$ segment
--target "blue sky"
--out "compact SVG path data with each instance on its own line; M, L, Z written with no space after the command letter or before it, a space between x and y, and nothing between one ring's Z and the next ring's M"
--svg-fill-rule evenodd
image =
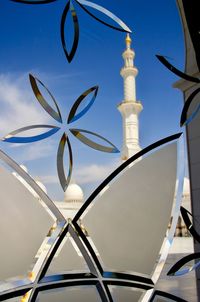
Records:
M56 124L39 105L32 92L28 78L29 72L38 77L49 89L56 99L60 108L65 122L73 103L79 95L87 89L95 85L99 85L99 92L94 105L84 117L76 122L73 126L97 132L111 141L120 149L122 144L122 122L120 114L115 107L123 100L123 81L119 74L120 68L124 65L121 55L125 47L124 41L125 34L109 28L93 19L79 7L75 5L80 24L80 37L79 46L73 62L69 64L65 58L60 39L60 22L63 10L66 4L66 0L58 0L50 4L38 5L28 5L16 3L6 0L1 0L0 9L1 46L0 51L0 104L1 108L0 131L1 137L9 132L25 125L47 123ZM170 62L179 69L184 70L184 42L180 19L175 0L155 1L114 0L106 1L95 0L94 2L106 7L124 21L132 30L133 47L136 53L135 64L139 71L137 79L137 99L142 101L144 109L140 117L140 139L142 148L161 138L179 131L179 118L182 106L182 94L171 86L178 78L171 73L156 59L155 55L160 54L170 57ZM41 179L47 187L50 197L62 200L63 194L57 181L56 166L56 154L59 141L62 131L53 137L30 145L15 146L11 144L1 143L1 149L5 151L19 163L27 166L30 174ZM87 194L109 173L118 162L119 155L104 154L91 149L70 136L74 154L74 178L80 183ZM65 32L69 39L71 35L71 26L67 22ZM66 155L66 171L68 160Z

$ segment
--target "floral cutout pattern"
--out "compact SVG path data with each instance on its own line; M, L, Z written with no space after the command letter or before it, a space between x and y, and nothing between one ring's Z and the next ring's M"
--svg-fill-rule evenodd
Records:
M77 14L72 0L68 0L63 12L61 19L60 30L61 40L63 49L66 57L69 63L72 61L77 50L79 41L79 23ZM124 22L111 12L105 8L99 5L89 1L83 0L74 0L74 2L80 6L83 10L93 18L103 24L113 29L123 32L131 33L130 29ZM67 46L65 34L66 20L69 14L71 17L71 21L73 22L73 26L74 32L72 46L70 51L68 51ZM45 4L57 1L59 0L11 0L11 1L24 4ZM115 26L101 19L91 12L87 7L89 7L101 13L115 22L119 26Z
M57 126L51 125L45 125L33 125L21 128L11 132L2 139L2 141L12 143L27 143L39 141L49 137L58 132L62 128ZM73 158L72 149L68 135L64 132L60 140L58 149L57 154L57 171L59 179L61 185L63 190L66 191L71 179L72 172L73 166ZM62 125L63 120L58 106L55 99L51 93L45 85L37 78L30 74L29 77L32 89L35 96L40 104L49 115ZM86 145L92 148L103 152L112 153L118 153L119 151L112 143L103 137L93 132L87 130L72 128L68 130L79 140ZM70 124L75 121L81 118L90 108L94 102L96 98L98 91L98 86L94 86L87 90L76 100L71 109L67 120L67 124ZM43 128L51 129L41 134L32 136L17 136L18 134L29 130L40 129ZM56 110L51 107L47 102L40 91L37 83L44 87L46 91L51 98L55 106ZM63 160L66 146L67 145L69 157L69 163L68 174L66 178ZM92 97L88 104L81 111L77 113L79 107L89 94L93 93ZM86 136L87 134L95 137L107 143L109 145L104 145L97 143L90 139Z

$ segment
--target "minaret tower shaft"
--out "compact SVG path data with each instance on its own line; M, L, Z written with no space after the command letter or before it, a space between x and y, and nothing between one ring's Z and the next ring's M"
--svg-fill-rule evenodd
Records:
M122 115L123 123L123 145L121 155L121 160L126 160L136 153L141 150L139 143L139 115L143 108L141 102L136 100L136 88L135 79L138 73L137 69L134 65L134 60L135 54L131 47L131 39L128 33L125 42L126 40L126 50L124 51L122 56L124 60L124 66L121 70L120 74L124 81L124 100L118 105L118 109Z

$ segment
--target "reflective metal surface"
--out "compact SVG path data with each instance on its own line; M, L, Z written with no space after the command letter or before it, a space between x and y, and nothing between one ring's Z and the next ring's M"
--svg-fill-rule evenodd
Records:
M103 137L93 132L81 129L69 129L72 134L79 140L83 143L94 149L98 150L99 151L110 153L118 153L119 151L112 143ZM88 138L84 135L81 133L84 133L92 135L97 137L106 142L110 145L113 147L109 147L96 143L90 139Z
M176 68L171 64L170 64L164 56L156 55L156 56L162 64L166 67L172 72L178 76L186 80L196 83L200 83L200 79L197 78L189 75L185 73L182 72Z
M35 142L41 140L42 140L51 136L60 130L60 128L55 126L49 125L31 125L33 126L29 126L21 128L11 132L1 139L2 141L12 143L28 143ZM18 134L25 131L36 129L40 128L48 128L52 129L50 130L38 135L25 137L21 137L15 136Z
M188 125L195 117L199 111L200 109L200 105L198 105L192 113L188 116L188 112L192 102L197 94L200 92L200 88L198 88L189 96L184 105L181 116L180 123L181 126L186 125Z
M184 178L185 172L185 168L184 161L185 157L184 146L184 141L183 136L178 140L177 145L177 163L176 182L176 186L173 199L172 202L173 203L172 207L171 216L170 214L172 221L170 228L169 228L165 238L161 253L153 275L152 276L152 280L156 283L158 280L161 272L163 268L172 245L175 232L178 220L180 213L180 206L182 201L183 191Z
M68 1L63 13L61 21L61 25L60 29L61 35L61 40L64 52L69 63L72 61L77 49L79 40L79 27L78 18L75 10L73 5L71 1ZM71 17L73 22L74 31L74 35L73 40L72 47L70 51L67 50L67 48L65 36L65 27L66 19L67 17L69 12L71 13Z
M90 108L93 104L96 98L98 91L98 86L94 86L87 90L83 93L79 97L75 102L72 107L69 114L67 122L69 124L77 120L83 116ZM76 114L77 110L86 97L93 92L94 90L94 93L90 101L81 112L80 112Z
M31 85L33 92L34 93L36 98L40 104L50 116L60 123L62 123L62 119L61 114L59 108L55 99L51 93L45 85L38 79L30 74L29 73L29 77ZM37 84L37 82L44 87L47 92L51 98L57 110L56 112L47 102L41 93Z
M121 20L111 12L109 11L105 8L95 3L83 0L75 0L87 13L98 21L104 24L105 25L117 30L125 32L127 32L131 33L131 29L127 27L127 25ZM85 6L87 6L92 7L92 8L97 10L104 14L114 21L120 26L118 27L116 27L110 24L109 24L96 16L86 9Z
M63 189L65 192L70 182L72 173L73 165L73 158L71 146L68 136L64 133L60 141L57 154L57 170L60 183ZM64 168L64 162L63 164L64 158L64 152L66 143L67 143L69 156L69 165L67 178L66 179Z

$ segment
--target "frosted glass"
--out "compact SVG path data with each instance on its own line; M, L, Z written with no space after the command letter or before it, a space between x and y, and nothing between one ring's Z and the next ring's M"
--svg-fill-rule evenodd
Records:
M48 274L58 273L66 271L85 271L89 272L88 266L87 265L83 257L72 238L68 238L66 237L63 241L54 258L51 264L47 273Z
M100 255L106 270L131 271L150 275L152 272L159 254L160 249L164 239L171 214L175 188L177 164L177 148L176 143L172 143L146 157L130 167L119 176L108 188L104 193L93 201L93 205L82 219L83 224L96 247Z
M138 302L141 297L142 296L144 292L140 290L134 289L136 288L125 287L121 287L109 286L110 291L112 295L114 301L117 302L125 302L123 301L130 302Z
M98 292L95 287L91 286L92 287L86 286L82 286L84 287L73 287L51 290L46 291L39 293L38 297L36 301L39 302L80 302L102 302L99 296Z
M20 275L26 274L31 267L31 265L34 261L34 258L39 248L53 223L53 220L36 198L28 191L20 181L9 172L4 169L5 168L0 167L0 236L1 240L0 259L0 280Z

